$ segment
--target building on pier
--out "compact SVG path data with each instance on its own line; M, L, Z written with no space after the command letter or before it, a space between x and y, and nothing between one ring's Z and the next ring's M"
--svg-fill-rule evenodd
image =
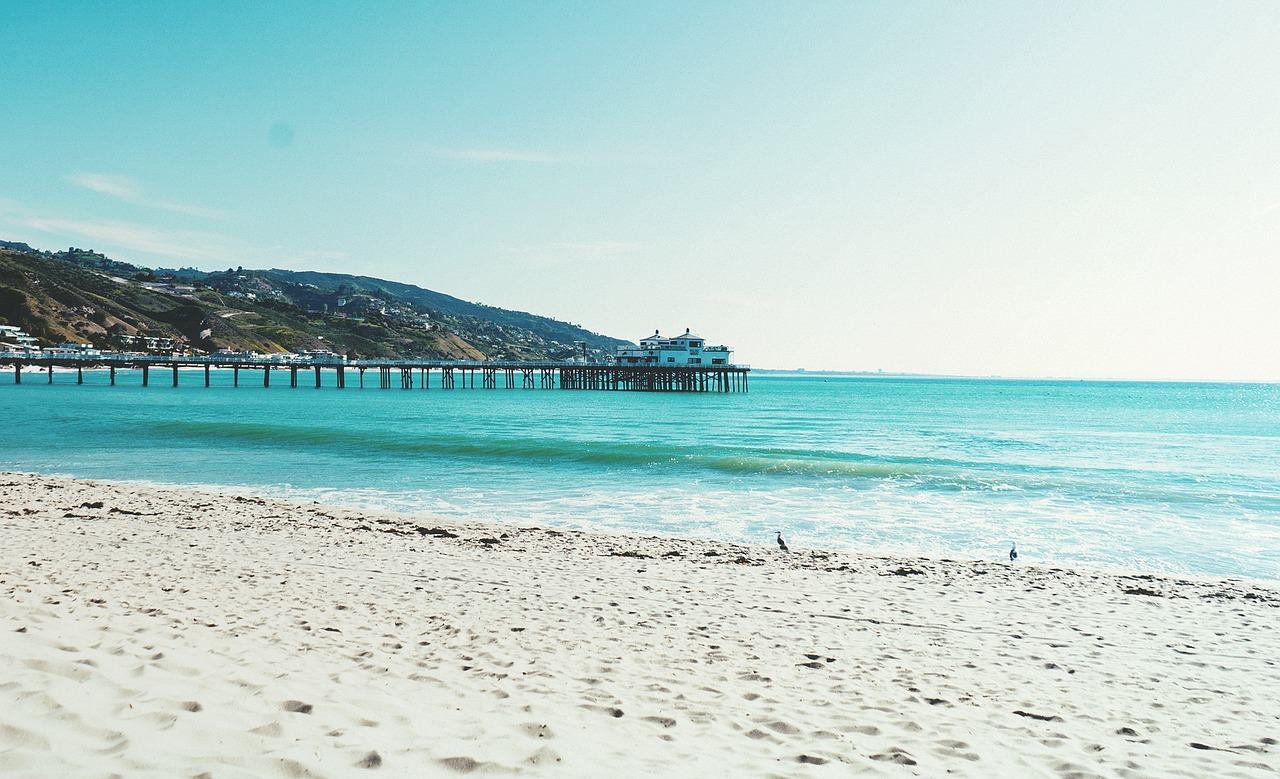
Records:
M664 338L657 329L652 336L641 339L639 347L618 347L614 357L614 364L628 366L729 366L732 350L724 346L707 346L704 339L694 334L687 328L683 334L672 338Z

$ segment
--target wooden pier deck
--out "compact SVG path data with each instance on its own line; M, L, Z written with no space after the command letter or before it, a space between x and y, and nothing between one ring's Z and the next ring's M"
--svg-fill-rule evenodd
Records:
M271 387L273 374L287 374L289 386L335 387L341 389L348 386L411 389L545 389L674 392L747 392L749 367L740 365L631 366L550 361L499 361L290 359L266 357L197 357L113 354L78 357L52 357L15 353L0 353L0 366L12 367L15 385L23 383L24 370L53 384L55 369L76 370L77 384L83 384L85 369L109 369L110 385L116 385L118 370L139 372L141 386L150 386L157 370L176 388L180 383L180 369L203 369L203 386L211 386L212 369L231 370L233 386L240 386L242 371L260 375L262 387ZM333 373L332 383L322 381L326 372Z

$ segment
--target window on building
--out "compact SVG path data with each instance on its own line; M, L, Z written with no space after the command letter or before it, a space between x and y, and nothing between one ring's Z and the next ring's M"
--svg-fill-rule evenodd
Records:
M668 363L673 363L675 362L675 358L673 357L668 357L667 360Z

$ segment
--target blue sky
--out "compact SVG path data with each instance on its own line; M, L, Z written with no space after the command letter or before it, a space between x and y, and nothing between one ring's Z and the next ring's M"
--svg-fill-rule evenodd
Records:
M1280 380L1280 54L1280 5L1268 3L349 3L12 3L1 4L0 237L46 248L90 247L139 264L305 268L383 276L491 304L553 315L620 338L691 328L757 366L991 375Z

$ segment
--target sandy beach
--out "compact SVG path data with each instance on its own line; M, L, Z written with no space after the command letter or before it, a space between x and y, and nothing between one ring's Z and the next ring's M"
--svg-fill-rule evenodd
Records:
M1176 579L988 562L863 557L801 548L747 547L688 540L600 535L523 526L515 519L479 524L208 493L5 473L0 479L0 772L7 776L297 777L498 775L599 776L1274 776L1280 763L1280 593L1271 583Z

